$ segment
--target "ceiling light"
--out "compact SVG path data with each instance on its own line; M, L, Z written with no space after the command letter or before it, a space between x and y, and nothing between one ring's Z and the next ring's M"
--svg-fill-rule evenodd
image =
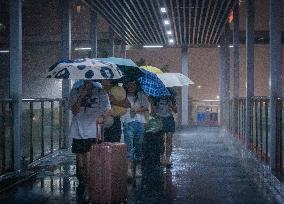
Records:
M173 39L169 39L169 43L171 44L175 42L174 41Z
M75 51L84 50L91 50L93 48L87 47L83 47L81 48L75 48Z
M231 48L235 47L233 45L229 45L230 49Z
M217 45L218 48L220 48L220 45Z
M172 33L172 31L170 30L166 32L168 33L166 34L171 35Z
M164 46L160 45L146 45L142 47L146 48L162 48Z
M162 13L166 13L166 8L163 7L161 8L160 9Z
M167 25L171 24L170 23L170 21L168 20L164 20L164 24Z
M0 53L9 53L9 50L0 50Z

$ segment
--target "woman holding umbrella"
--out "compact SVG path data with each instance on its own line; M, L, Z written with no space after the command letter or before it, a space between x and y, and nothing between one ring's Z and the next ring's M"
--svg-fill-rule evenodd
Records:
M91 80L85 80L83 85L79 87L73 87L71 91L69 100L71 109L73 116L70 129L70 137L73 138L72 148L72 152L76 154L76 158L77 176L79 183L78 189L80 189L79 195L81 195L82 190L85 194L84 197L88 191L89 179L88 177L89 173L88 164L89 152L92 144L96 143L97 141L96 135L97 125L104 122L104 118L108 116L110 113L111 108L109 99L107 94L102 88L95 86Z
M128 110L125 115L122 116L123 126L124 140L127 145L128 153L128 176L132 178L132 166L134 161L137 165L135 175L137 176L141 176L141 162L143 158L142 151L142 147L144 131L144 126L146 122L144 113L148 111L149 103L146 95L141 91L139 91L137 81L131 81L126 83L124 87L126 91L128 100L130 104L130 108Z

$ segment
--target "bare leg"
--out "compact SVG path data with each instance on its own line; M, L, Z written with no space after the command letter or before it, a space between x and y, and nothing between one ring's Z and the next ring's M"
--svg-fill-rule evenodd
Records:
M166 164L169 165L171 164L170 157L171 157L172 149L172 141L173 133L167 133L166 138L166 153L165 151L166 157Z

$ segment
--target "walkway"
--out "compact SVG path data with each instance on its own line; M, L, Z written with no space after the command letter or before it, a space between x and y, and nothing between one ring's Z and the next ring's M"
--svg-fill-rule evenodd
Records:
M207 203L225 204L232 203L250 203L248 204L277 203L266 192L263 187L255 184L253 176L250 176L250 169L246 169L239 158L237 153L230 148L227 144L219 129L215 128L192 128L194 129L181 131L176 134L175 139L173 157L174 164L172 169L167 170L157 167L149 167L143 178L137 181L136 186L129 185L129 203L196 203L200 204ZM76 203L76 191L77 181L75 176L74 155L65 153L45 162L43 166L36 168L42 172L25 182L16 186L0 195L0 203Z

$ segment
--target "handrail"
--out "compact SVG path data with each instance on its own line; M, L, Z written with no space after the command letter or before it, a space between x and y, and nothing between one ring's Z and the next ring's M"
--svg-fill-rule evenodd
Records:
M22 151L22 161L23 167L36 160L53 152L64 147L63 140L63 115L64 99L60 98L25 98L21 101L26 105L27 104L29 108L22 108L22 117L23 131L21 140L23 141ZM14 162L12 157L14 150L12 138L13 138L13 114L14 106L17 101L10 98L3 99L0 99L0 148L2 156L0 158L0 175L12 171ZM41 106L38 108L38 103Z

